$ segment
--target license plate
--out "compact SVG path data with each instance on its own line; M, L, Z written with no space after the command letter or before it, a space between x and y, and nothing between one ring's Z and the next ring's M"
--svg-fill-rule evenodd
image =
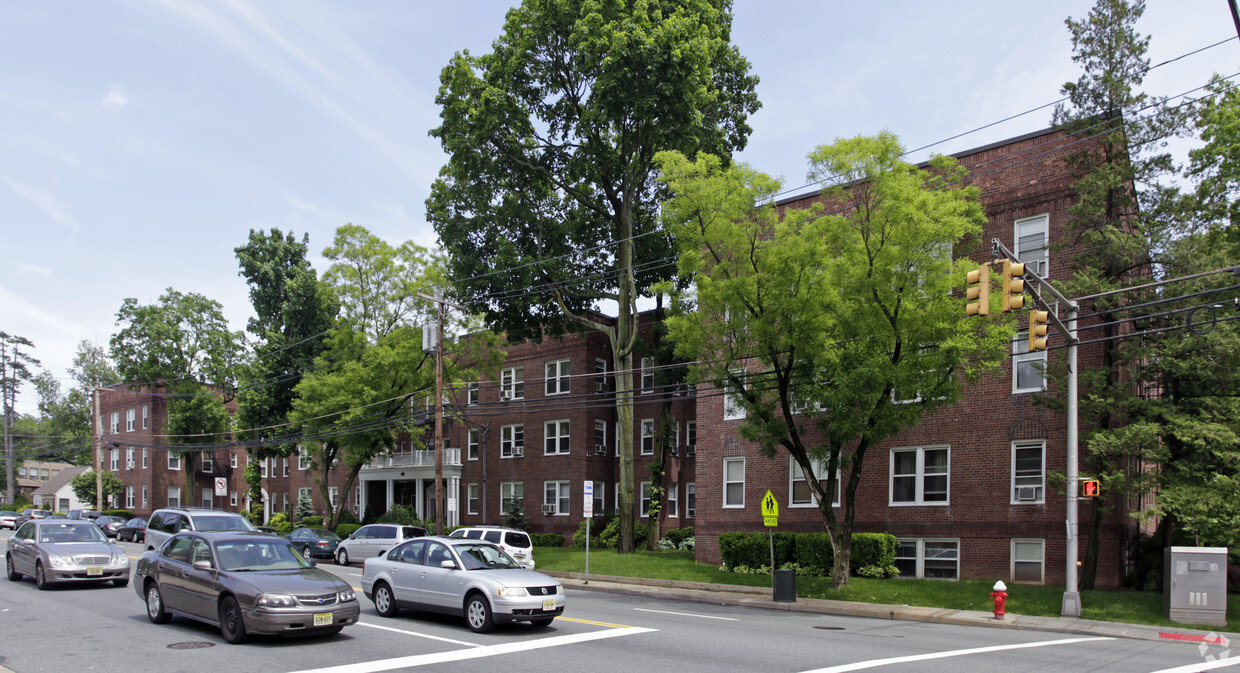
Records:
M314 626L330 626L333 622L333 617L332 613L316 613L314 616Z
M556 608L556 599L543 599L543 611L554 611Z
M101 576L103 573L103 567L87 567L87 576Z

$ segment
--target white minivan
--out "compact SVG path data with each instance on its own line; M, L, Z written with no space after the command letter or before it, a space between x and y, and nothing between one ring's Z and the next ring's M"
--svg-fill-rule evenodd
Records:
M535 567L532 540L526 532L516 529L498 526L483 525L456 529L450 533L450 537L458 538L481 539L497 545L516 560L522 567L532 571Z

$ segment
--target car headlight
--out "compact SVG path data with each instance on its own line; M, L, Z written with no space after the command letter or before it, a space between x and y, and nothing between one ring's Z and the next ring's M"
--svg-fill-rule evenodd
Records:
M501 587L498 591L498 595L505 597L525 597L529 595L525 587Z
M111 559L110 565L128 565L129 560L127 555L119 554L121 555L113 555Z
M71 557L54 554L49 554L49 561L54 568L63 568L70 567L74 565L73 561Z
M338 597L338 602L346 602L356 600L355 591L351 590L344 590L339 592Z
M263 593L257 596L255 602L256 606L261 607L273 607L277 608L296 607L296 602L292 595Z

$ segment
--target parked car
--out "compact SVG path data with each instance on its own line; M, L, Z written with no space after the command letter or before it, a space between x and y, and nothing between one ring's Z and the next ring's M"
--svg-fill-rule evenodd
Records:
M67 514L67 518L72 519L77 519L92 520L96 519L101 515L101 511L86 509L70 509Z
M497 622L527 621L537 627L545 627L564 611L566 598L560 582L546 575L522 568L520 564L495 544L476 539L453 537L424 537L407 542L393 549L381 558L368 558L363 566L362 589L382 617L394 617L403 608L463 616L471 630L481 633L489 632Z
M299 549L306 558L333 558L341 538L330 530L319 528L299 528L288 534L287 538Z
M94 519L95 525L99 527L106 536L113 538L117 537L117 532L119 528L125 524L125 519L116 516L104 515Z
M426 529L416 526L408 526L396 524L370 524L360 528L348 537L338 543L335 555L337 564L347 566L353 561L363 561L368 558L378 556L407 540L427 535Z
M16 511L0 511L0 529L7 528L15 530L16 528L16 522L19 515Z
M187 531L255 531L254 527L243 515L233 512L206 508L186 507L157 509L148 520L144 539L148 550L157 548L178 532Z
M144 541L147 523L146 519L138 518L131 518L122 525L117 528L115 537L118 541L127 540L134 542Z
M15 523L17 528L18 528L28 521L35 519L44 519L52 514L51 510L35 509L26 509L18 515L18 517Z
M288 540L253 531L211 531L178 533L162 546L142 554L134 574L135 589L145 602L149 621L162 625L176 615L218 626L228 643L242 643L248 634L337 633L345 626L356 623L360 614L360 604L349 584L301 557Z
M35 519L24 523L8 541L6 552L6 570L9 581L21 581L25 575L32 576L38 589L48 589L54 584L84 582L113 582L117 587L129 584L130 572L129 557L123 550L105 537L98 527L88 521Z
M532 540L526 532L517 529L499 526L482 525L471 527L459 528L451 532L450 537L474 539L481 539L496 544L521 564L526 570L533 570L535 566Z
M278 530L273 527L265 525L259 525L255 526L255 530L270 535L278 536L283 537Z

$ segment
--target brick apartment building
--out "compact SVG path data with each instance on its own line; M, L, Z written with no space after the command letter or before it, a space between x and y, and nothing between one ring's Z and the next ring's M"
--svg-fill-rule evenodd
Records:
M855 530L892 533L901 541L897 562L905 576L951 579L995 579L1054 584L1064 582L1066 496L1050 485L1047 474L1066 469L1066 418L1034 400L1049 392L1041 369L1048 352L1027 353L1022 332L1002 370L965 389L961 403L938 411L868 452L860 489ZM592 481L595 512L614 512L618 498L617 417L609 346L602 334L589 332L511 346L497 379L467 383L453 391L445 412L443 468L448 526L499 523L509 501L521 503L534 532L558 532L570 537L583 520L584 482ZM825 531L800 471L785 452L770 460L737 434L741 420L725 415L724 397L715 389L659 386L655 362L638 354L633 415L638 514L647 520L649 471L666 404L670 409L662 528L695 526L699 561L720 563L718 534L729 531L764 531L759 501L769 488L780 502L779 531ZM989 261L989 240L998 239L1051 283L1069 278L1071 251L1060 251L1068 207L1076 201L1064 160L1074 143L1048 130L956 154L978 188L988 218L975 262ZM244 505L246 452L240 449L176 456L161 436L165 398L116 388L102 395L104 469L115 470L127 486L121 505L141 514L174 503L240 510ZM417 450L405 436L393 451L366 466L342 503L358 515L380 514L394 504L413 506L423 518L434 519L434 451ZM325 509L306 462L295 456L264 463L263 480L269 513L294 509L300 492L307 489L318 513ZM1116 587L1124 573L1125 543L1134 528L1125 512L1117 511L1104 520L1097 586ZM1099 364L1098 346L1082 346L1077 360L1082 368ZM816 194L785 200L781 208L800 208L820 198ZM228 496L216 496L211 487L216 476L226 479ZM1082 503L1079 521L1088 521L1092 506ZM650 335L652 314L645 314L643 331ZM1051 334L1051 346L1063 344L1062 336ZM337 473L332 499L340 498Z

